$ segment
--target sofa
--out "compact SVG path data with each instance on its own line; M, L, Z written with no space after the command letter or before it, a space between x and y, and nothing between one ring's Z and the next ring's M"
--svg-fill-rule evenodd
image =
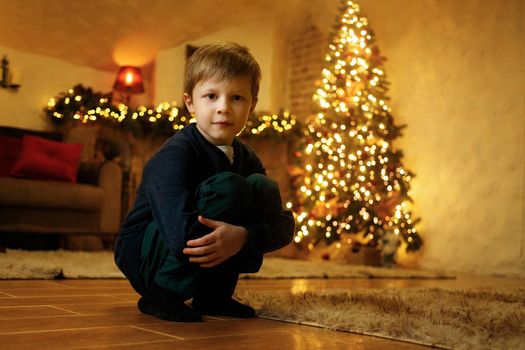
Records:
M17 236L30 237L58 237L58 248L91 250L111 247L121 224L122 168L117 162L105 160L97 161L82 161L79 152L85 146L80 144L68 144L62 141L63 136L57 132L36 131L10 127L0 127L0 245L5 246L17 241ZM44 162L39 154L44 154L46 158Z

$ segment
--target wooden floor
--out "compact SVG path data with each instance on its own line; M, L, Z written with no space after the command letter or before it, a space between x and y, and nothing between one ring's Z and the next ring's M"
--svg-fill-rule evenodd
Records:
M362 335L334 331L258 318L246 320L206 317L204 323L189 324L166 322L140 313L135 306L138 296L125 280L59 280L55 281L0 281L0 349L76 349L80 348L165 349L332 349L427 349L423 346ZM422 287L467 288L482 286L512 287L525 285L525 280L496 278L459 277L455 280L410 280L348 279L308 280L304 279L286 280L241 280L237 288L249 290L290 290L296 292L333 288L403 288Z

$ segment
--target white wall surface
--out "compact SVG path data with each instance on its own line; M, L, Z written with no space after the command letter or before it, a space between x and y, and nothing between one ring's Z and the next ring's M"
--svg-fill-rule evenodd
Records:
M398 123L409 125L396 146L405 152L404 164L418 175L412 182L415 211L423 220L420 226L425 243L421 264L425 267L467 272L525 275L525 204L524 175L525 145L525 42L523 38L525 31L525 2L520 0L461 0L398 0L394 1L362 0L362 9L371 22L381 53L388 58L385 68L391 84L390 92L393 114Z
M234 41L247 47L258 62L262 71L262 77L259 94L259 100L256 110L275 112L284 105L285 98L286 80L284 71L286 66L284 56L286 51L282 49L285 38L279 31L279 26L271 21L261 21L238 27L233 27L180 45L170 49L159 52L156 63L155 82L155 99L156 103L164 101L175 101L182 104L183 86L183 77L186 58L186 45L200 46L219 41Z
M19 72L21 86L16 93L7 89L0 89L0 125L39 130L49 129L51 125L45 116L43 110L50 98L80 83L93 88L98 91L105 92L111 91L116 72L112 73L74 65L57 59L22 52L0 46L0 59L6 54L10 63L9 67Z

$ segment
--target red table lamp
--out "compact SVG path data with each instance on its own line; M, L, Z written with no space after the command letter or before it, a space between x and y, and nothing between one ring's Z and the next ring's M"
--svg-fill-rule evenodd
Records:
M143 77L140 68L131 66L122 66L119 70L115 81L113 87L114 90L124 93L126 97L126 105L130 106L129 105L130 98L130 94L136 94L144 92Z

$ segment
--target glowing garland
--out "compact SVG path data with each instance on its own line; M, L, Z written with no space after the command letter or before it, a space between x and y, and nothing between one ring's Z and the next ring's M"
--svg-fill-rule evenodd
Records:
M278 137L283 134L286 135L291 134L292 131L299 131L298 123L295 116L286 111L279 114L265 114L267 113L252 114L248 120L244 131L242 135L245 137L249 137L251 135L257 135L263 137Z
M186 115L176 102L163 102L154 107L138 106L135 110L121 103L116 106L111 103L111 95L94 92L91 88L87 88L81 85L77 85L66 92L62 92L56 97L49 100L45 112L54 125L60 125L73 121L80 122L84 124L103 123L130 131L135 136L147 134L164 135L169 136L195 120L191 116ZM248 138L252 136L265 137L269 138L274 137L286 136L298 130L298 123L295 117L288 112L284 111L278 114L255 113L250 116L242 136Z

